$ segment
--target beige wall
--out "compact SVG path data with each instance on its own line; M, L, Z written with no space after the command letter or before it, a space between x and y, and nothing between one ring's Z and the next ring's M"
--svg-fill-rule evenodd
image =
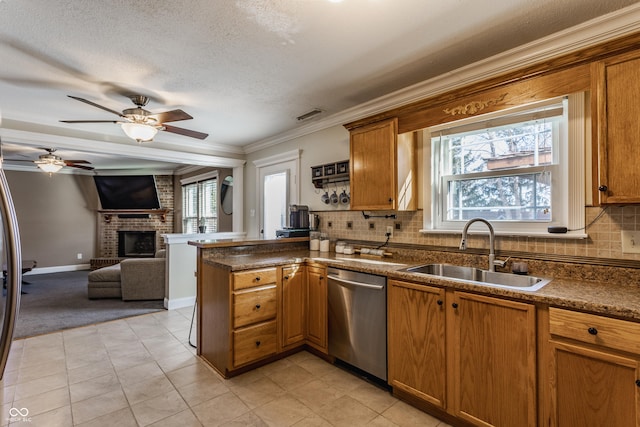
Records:
M45 267L86 264L95 256L96 244L96 216L94 212L98 205L98 197L92 177L84 175L56 174L51 176L42 172L5 171L14 202L20 230L23 259L32 259L37 261L39 267ZM78 252L82 254L82 260L77 259Z

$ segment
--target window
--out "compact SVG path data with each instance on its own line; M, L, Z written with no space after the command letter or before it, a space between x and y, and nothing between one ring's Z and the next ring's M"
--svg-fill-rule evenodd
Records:
M217 173L215 177L202 178L193 182L187 182L183 181L182 189L183 225L183 233L192 233L205 232L209 233L217 231L217 208Z
M584 156L584 94L549 100L528 106L472 118L429 129L431 145L431 176L429 188L431 195L431 212L425 215L425 231L459 231L469 219L479 217L490 220L497 232L526 235L547 234L547 227L554 225L566 226L577 235L583 236L584 216L584 166L575 168L571 158ZM569 113L572 108L579 110L579 119L570 126ZM570 198L570 192L577 188L583 199Z

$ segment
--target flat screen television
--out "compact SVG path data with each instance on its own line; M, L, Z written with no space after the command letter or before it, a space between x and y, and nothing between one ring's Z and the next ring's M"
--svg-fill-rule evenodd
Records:
M153 175L121 176L108 176L96 175L94 178L102 208L106 210L124 210L147 209L160 209L160 204L157 192L155 180Z

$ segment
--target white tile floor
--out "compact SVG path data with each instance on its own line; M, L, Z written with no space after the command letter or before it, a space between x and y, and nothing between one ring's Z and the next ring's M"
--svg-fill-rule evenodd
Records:
M386 392L306 352L302 352L229 380L224 380L197 357L187 341L192 308L166 311L14 341L2 385L1 425L22 426L188 426L355 426L366 425L389 426L448 426L442 422L396 399Z

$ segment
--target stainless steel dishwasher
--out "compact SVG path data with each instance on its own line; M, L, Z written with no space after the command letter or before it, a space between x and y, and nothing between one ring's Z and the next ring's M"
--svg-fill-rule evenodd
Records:
M386 381L387 377L386 281L386 277L328 267L328 343L329 354L341 360L366 372Z

